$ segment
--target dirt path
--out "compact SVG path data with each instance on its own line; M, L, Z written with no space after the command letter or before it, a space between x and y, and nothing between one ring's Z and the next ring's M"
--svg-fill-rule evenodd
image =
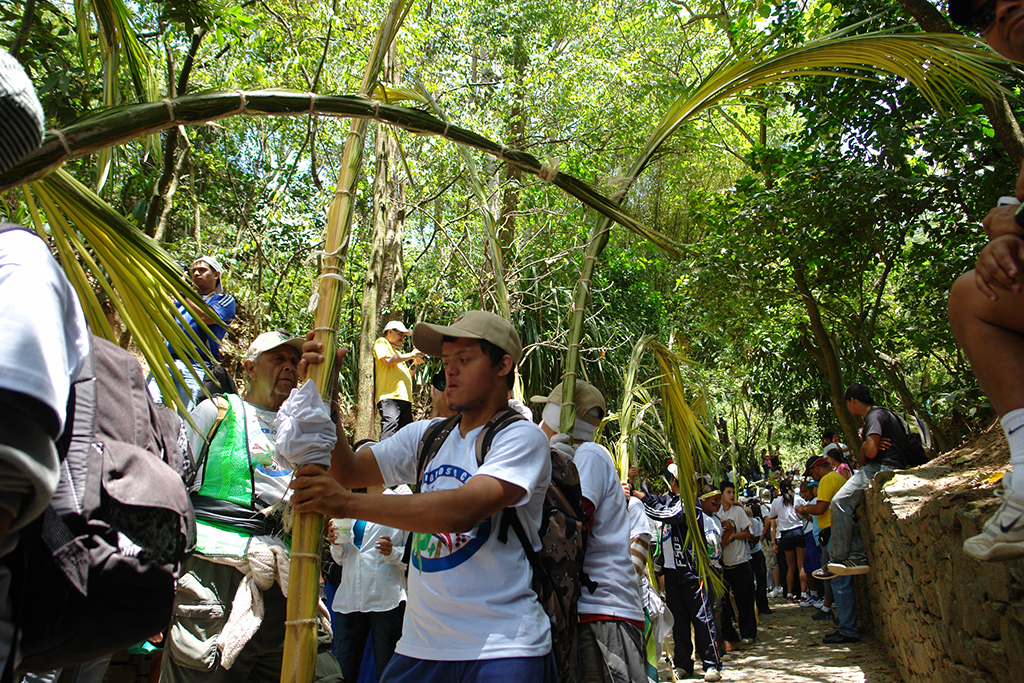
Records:
M724 655L722 681L763 681L767 683L903 683L894 665L879 642L869 635L858 643L845 645L822 645L822 637L834 629L830 621L812 621L813 609L771 600L772 613L760 619L757 643ZM659 668L659 681L672 681L668 666L663 659ZM700 673L701 667L699 663L695 669Z

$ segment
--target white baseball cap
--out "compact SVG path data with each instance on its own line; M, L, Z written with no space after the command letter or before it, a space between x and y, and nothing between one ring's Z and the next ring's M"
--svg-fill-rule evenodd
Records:
M301 356L304 339L300 338L288 338L282 331L272 331L261 334L252 342L247 351L246 356L248 360L255 361L261 353L286 345L291 346L297 350Z
M390 330L395 330L406 336L413 334L400 320L392 320L385 325L384 330L385 333Z

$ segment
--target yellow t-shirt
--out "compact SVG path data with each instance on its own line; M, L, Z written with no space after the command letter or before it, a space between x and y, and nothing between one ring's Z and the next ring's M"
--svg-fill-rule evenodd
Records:
M410 370L405 362L390 366L384 363L381 359L399 354L384 336L376 340L374 345L375 363L375 403L383 399L399 400L411 403L412 389L412 376Z
M846 482L843 476L834 471L830 471L819 481L817 500L830 502L834 496ZM824 530L831 527L830 508L826 507L825 513L817 516L817 522L820 529Z

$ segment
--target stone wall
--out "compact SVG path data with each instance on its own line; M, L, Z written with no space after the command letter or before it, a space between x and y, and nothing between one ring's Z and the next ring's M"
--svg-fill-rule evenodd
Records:
M907 471L879 473L868 492L861 518L862 531L872 571L862 579L857 579L859 621L887 646L906 683L955 683L979 681L1024 682L1024 560L999 563L978 563L962 553L962 540L977 533L996 505L990 471L965 472L949 465L932 465Z

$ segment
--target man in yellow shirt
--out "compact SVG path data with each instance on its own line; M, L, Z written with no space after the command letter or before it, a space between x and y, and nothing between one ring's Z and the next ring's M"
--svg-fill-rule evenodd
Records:
M390 437L403 426L413 421L411 408L412 386L412 375L407 362L411 360L414 366L424 362L424 354L415 348L410 353L400 353L406 338L412 334L401 321L393 320L385 326L383 336L377 339L374 345L375 365L375 399L381 419L380 440Z
M802 514L815 514L820 531L822 568L815 571L814 576L825 581L826 585L825 605L821 608L828 613L834 597L840 627L833 633L826 636L823 642L827 644L835 644L859 642L859 634L856 628L856 619L852 581L852 577L835 575L828 571L831 524L830 503L837 492L842 488L846 481L841 475L834 471L829 460L822 455L815 455L808 458L805 470L805 476L810 476L819 482L816 502L809 505L796 506L796 512ZM816 614L815 619L824 619L832 615L821 617Z

